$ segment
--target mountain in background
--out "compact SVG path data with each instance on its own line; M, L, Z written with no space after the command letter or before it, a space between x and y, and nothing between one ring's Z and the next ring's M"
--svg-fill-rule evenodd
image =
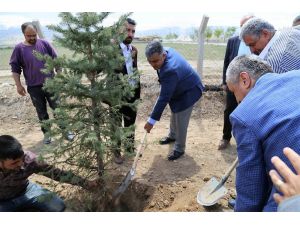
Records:
M189 36L193 33L195 29L199 29L195 27L193 27L183 28L174 26L176 27L167 27L154 29L144 30L138 30L137 29L135 37L154 36L158 36L162 38L171 33L174 33L178 35L178 39L181 40L190 40ZM2 25L0 25L0 46L13 46L20 42L24 41L23 33L22 35L21 31L20 27L14 27L6 28ZM42 29L46 39L52 42L53 38L54 32L48 29L47 27L43 26ZM217 28L218 27L209 27L213 30ZM227 27L222 27L223 29L227 29Z
M0 46L13 46L20 42L24 41L24 37L21 31L21 28L19 27L15 27L5 28L5 27L0 25ZM53 37L53 32L46 27L42 27L42 30L44 34L46 39L52 41Z

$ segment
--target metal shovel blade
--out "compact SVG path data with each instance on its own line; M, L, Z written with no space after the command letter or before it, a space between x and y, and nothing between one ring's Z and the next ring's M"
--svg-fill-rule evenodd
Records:
M122 181L120 185L117 190L113 193L113 198L115 198L122 194L124 192L125 192L134 176L134 170L133 172L131 168L130 172L129 170L125 177Z
M119 187L115 190L113 194L113 198L115 199L120 196L125 192L129 185L135 174L135 171L137 166L138 158L141 157L142 152L144 149L144 144L146 139L147 133L146 131L141 142L136 153L133 164L131 168L126 175L122 181Z
M197 202L202 205L205 206L211 206L217 203L218 200L227 194L227 190L224 186L224 185L234 168L237 166L238 162L238 158L237 157L233 163L232 163L230 167L222 177L220 181L219 181L214 177L211 178L203 187L198 193L197 196Z
M205 206L211 206L217 203L217 201L227 194L227 190L228 191L224 186L222 186L216 189L217 185L218 187L220 183L215 177L212 177L203 187L198 193L197 196L197 202L202 205Z

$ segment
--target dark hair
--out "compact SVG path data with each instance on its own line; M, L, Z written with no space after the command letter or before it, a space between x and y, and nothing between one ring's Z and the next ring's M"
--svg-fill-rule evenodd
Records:
M145 50L145 54L147 59L149 59L153 54L158 53L160 56L164 51L164 49L162 45L159 40L154 40L150 42L149 42L146 47Z
M37 32L37 27L35 26L36 25L31 22L25 22L27 23L23 23L21 26L22 33L24 34L25 31L28 26L32 26Z
M136 24L135 20L131 19L132 18L127 18L126 21L130 24L135 26Z
M18 140L13 137L9 135L1 135L0 138L0 160L12 159L14 160L20 158L24 155L24 150L23 152L22 146Z

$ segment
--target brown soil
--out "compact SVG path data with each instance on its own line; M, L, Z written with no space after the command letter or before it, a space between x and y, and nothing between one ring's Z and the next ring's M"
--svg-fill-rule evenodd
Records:
M186 154L181 158L173 162L167 161L167 156L173 146L160 146L157 141L168 133L170 111L167 106L161 119L147 137L147 147L138 163L134 180L122 197L118 206L110 209L114 211L233 211L227 207L227 200L235 195L234 185L235 181L235 171L229 178L225 185L229 193L213 207L204 207L199 205L196 200L197 193L210 178L214 176L219 180L236 157L236 148L234 140L229 148L223 151L216 150L218 143L222 135L223 119L223 112L225 96L224 92L205 92L201 99L195 106L188 130ZM22 143L24 148L37 152L43 148L42 140L43 136L38 123L35 110L28 95L24 97L18 95L9 75L1 75L0 84L0 134L7 134L15 136ZM138 116L136 124L136 139L140 141L144 133L143 126L151 110L159 92L159 88L155 72L147 65L143 65L139 68L143 71L142 81L142 100L139 106ZM60 184L56 190L67 202L72 210L71 204L79 205L84 204L81 197L82 189L66 184ZM132 164L132 158L127 157L125 163L121 166L112 164L111 169L117 177L114 186L125 176ZM221 79L221 71L209 70L204 68L207 75L203 77L204 84L219 84ZM35 174L31 179L46 187L50 185L50 179ZM80 211L87 210L82 208L76 208ZM90 211L97 210L91 206Z

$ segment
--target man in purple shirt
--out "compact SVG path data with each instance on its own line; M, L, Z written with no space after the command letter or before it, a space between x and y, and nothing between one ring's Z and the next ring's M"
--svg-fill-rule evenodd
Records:
M47 101L50 107L54 110L57 106L56 100L52 98L54 96L42 88L46 79L54 76L54 74L45 74L40 70L45 68L45 63L39 60L34 56L33 51L36 51L44 55L48 55L53 58L57 57L56 53L52 46L46 41L37 38L37 30L34 24L29 22L22 24L21 28L25 38L25 41L20 43L16 45L11 56L10 61L12 75L15 81L17 87L17 91L20 95L24 96L26 95L26 91L20 80L20 75L23 71L27 87L27 91L31 98L33 104L36 109L38 116L39 120L42 121L49 119L49 116L47 112ZM42 130L45 136L44 141L45 145L51 143L51 139L45 135L47 131L43 126Z

